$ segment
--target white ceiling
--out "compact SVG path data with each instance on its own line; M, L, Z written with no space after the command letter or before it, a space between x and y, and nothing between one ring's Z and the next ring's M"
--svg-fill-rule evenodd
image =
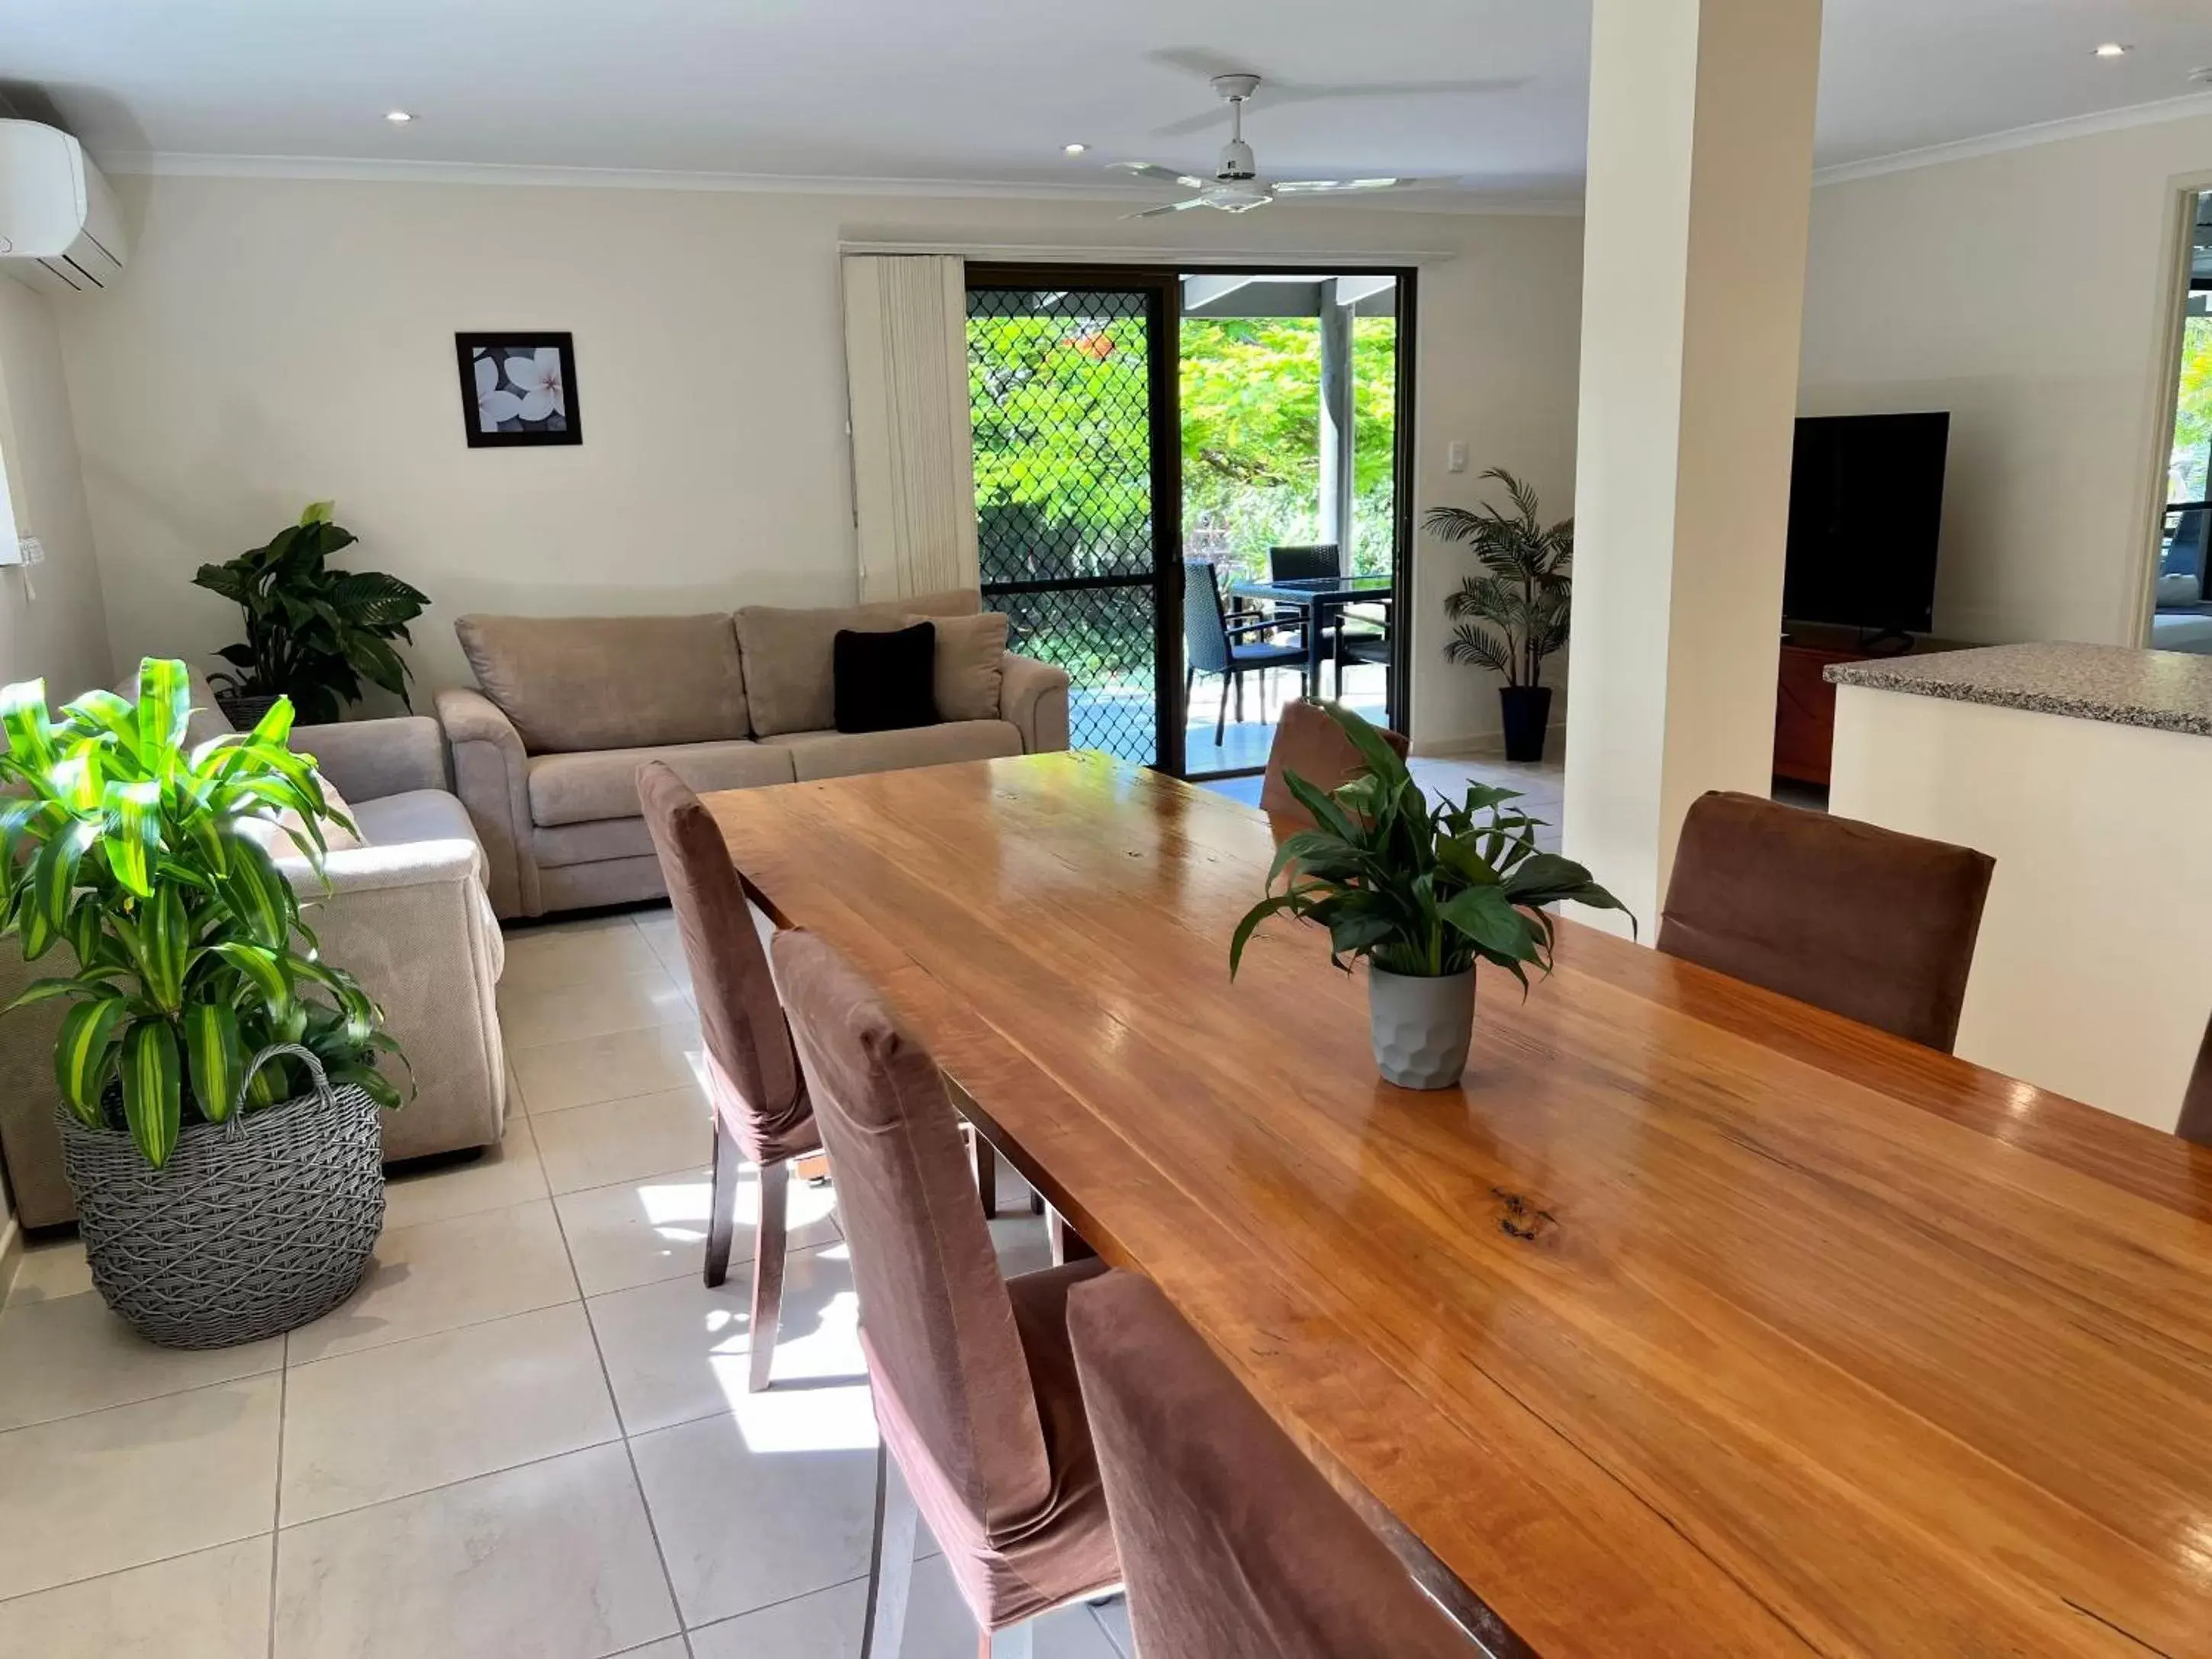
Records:
M1189 167L1209 162L1218 137L1160 131L1212 107L1203 66L1251 69L1289 85L1428 83L1434 88L1396 97L1338 96L1253 107L1247 133L1273 176L1401 173L1455 176L1483 191L1571 195L1581 172L1587 98L1588 0L7 0L0 7L0 60L9 87L42 89L97 155L120 165L143 153L637 169L804 178L1097 185L1103 161L1132 156ZM2188 72L2212 62L2212 0L1829 0L1819 117L1820 161L1827 167L2199 92ZM2107 39L2136 47L2116 62L2091 55ZM404 128L382 118L395 106L418 117ZM1071 161L1060 147L1079 139L1092 153Z

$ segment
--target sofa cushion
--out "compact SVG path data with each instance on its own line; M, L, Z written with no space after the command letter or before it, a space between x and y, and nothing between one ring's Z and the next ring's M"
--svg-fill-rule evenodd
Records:
M720 614L700 616L545 618L471 615L460 618L455 629L481 688L516 726L528 753L557 753L743 738L749 730L745 684L731 618Z
M776 740L790 752L798 781L805 781L854 775L1022 754L1020 730L1007 721L993 720L955 722L897 731L849 734L828 730L793 733Z
M994 720L1000 716L1003 665L1010 625L1009 618L1001 613L982 612L971 615L935 619L934 695L939 719L946 721Z
M417 790L353 804L351 814L365 844L386 847L435 840L477 841L468 811L456 795L442 790Z
M835 725L833 641L839 631L890 631L907 626L908 612L898 607L877 605L834 609L793 609L750 605L736 612L735 625L742 656L752 733L763 738L820 730Z
M641 811L635 778L640 767L649 761L665 762L690 788L698 793L793 781L790 757L784 750L744 740L668 746L608 749L594 752L534 757L529 761L527 787L533 823L548 827L636 816Z
M532 834L532 854L542 869L562 868L609 860L656 856L647 824L641 815L537 829Z

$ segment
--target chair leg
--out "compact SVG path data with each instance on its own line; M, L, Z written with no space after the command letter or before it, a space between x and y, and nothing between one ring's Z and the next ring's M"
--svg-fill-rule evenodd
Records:
M789 1162L779 1159L760 1169L760 1209L756 1241L750 1333L750 1391L761 1392L769 1387L778 1331L785 1267Z
M994 1632L984 1632L980 1638L978 1659L1032 1659L1034 1619Z
M996 1154L988 1139L971 1126L964 1126L970 1146L975 1179L981 1205L987 1218L994 1218L998 1213Z
M879 1445L872 1559L861 1659L898 1659L902 1642L915 1551L917 1509L901 1474L893 1466L887 1446Z
M1244 673L1240 671L1232 672L1231 678L1233 682L1236 707L1236 718L1240 726L1245 720L1244 702Z
M1220 702L1218 709L1215 743L1217 747L1221 746L1224 741L1224 726L1228 711L1230 677L1224 674L1223 683Z
M725 1283L732 1248L740 1159L739 1148L718 1114L714 1119L712 1194L703 1269L704 1284L710 1289Z
M1187 723L1194 688L1194 684L1198 671L1194 666L1187 671L1183 708L1182 712L1182 722Z
M1034 1216L1041 1217L1046 1214L1048 1206L1042 1193L1031 1188L1030 1200L1030 1212Z

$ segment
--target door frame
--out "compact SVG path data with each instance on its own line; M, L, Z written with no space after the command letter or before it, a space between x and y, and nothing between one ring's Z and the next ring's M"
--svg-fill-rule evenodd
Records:
M1188 711L1184 705L1182 435L1180 400L1181 289L1184 276L1389 276L1395 284L1395 320L1392 614L1396 641L1387 679L1386 720L1399 730L1410 730L1414 574L1418 545L1415 522L1419 267L1403 264L1207 257L1201 252L1169 261L1155 250L1120 260L1107 258L1026 262L988 259L966 262L966 287L1066 287L1147 291L1147 319L1157 344L1150 367L1156 605L1156 717L1159 722L1156 765L1175 775L1186 777ZM1257 775L1264 767L1247 767L1199 775L1206 780Z
M1148 264L969 261L964 268L966 289L1067 289L1144 293L1151 350L1147 366L1155 611L1155 768L1180 777L1184 769L1184 726L1180 719L1180 681L1182 651L1182 477L1179 400L1180 281L1175 271ZM1055 591L1136 585L1126 578L1098 578L1053 585Z

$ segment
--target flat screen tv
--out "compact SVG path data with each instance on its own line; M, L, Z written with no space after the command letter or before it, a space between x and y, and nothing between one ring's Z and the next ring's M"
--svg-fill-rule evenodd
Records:
M1784 610L1788 622L1850 625L1873 634L1926 631L1931 627L1949 420L1946 411L1872 416L1802 418L1796 422Z

